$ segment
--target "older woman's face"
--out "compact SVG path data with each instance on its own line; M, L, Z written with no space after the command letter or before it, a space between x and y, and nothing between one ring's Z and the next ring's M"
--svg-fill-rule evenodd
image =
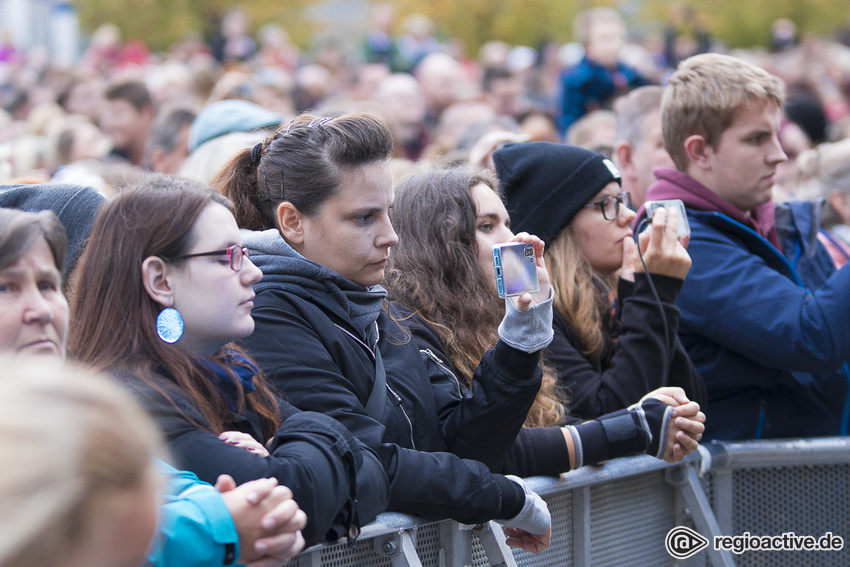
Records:
M39 238L16 261L0 270L0 353L64 356L68 316L68 304L61 290L61 275L55 264L51 250L44 238Z

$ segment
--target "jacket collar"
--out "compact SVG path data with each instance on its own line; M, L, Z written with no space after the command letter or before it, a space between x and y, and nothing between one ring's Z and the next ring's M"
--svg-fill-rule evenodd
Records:
M776 229L775 204L772 200L751 211L748 215L682 171L663 167L657 167L652 170L658 181L648 188L646 199L651 200L681 199L687 207L697 210L720 213L753 230L770 242L776 249L781 251L781 245ZM635 221L637 222L646 216L645 210L642 206Z
M251 251L251 259L263 272L263 279L253 287L256 293L268 289L280 289L309 300L330 311L344 320L363 338L369 337L387 296L387 291L380 285L365 287L349 280L334 271L308 259L297 252L287 243L275 228L263 231L241 230L243 242Z

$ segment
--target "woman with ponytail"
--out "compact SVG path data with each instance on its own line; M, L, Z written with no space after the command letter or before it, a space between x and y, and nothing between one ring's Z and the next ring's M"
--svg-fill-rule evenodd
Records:
M476 395L461 399L447 378L426 367L408 331L387 303L382 281L390 250L397 240L388 216L395 195L390 165L393 152L391 133L384 122L367 114L348 114L336 117L301 116L253 148L236 155L211 184L235 203L235 214L253 258L263 270L263 279L255 285L254 332L244 343L277 388L297 407L333 416L379 455L391 483L390 510L411 513L435 520L450 518L472 525L495 519L508 527L508 544L539 552L548 545L550 519L545 503L518 478L496 475L539 387L538 353L551 336L549 289L542 261L542 242L527 235L518 237L534 244L543 286L541 294L521 296L507 318L507 334L481 359L478 372L489 379Z

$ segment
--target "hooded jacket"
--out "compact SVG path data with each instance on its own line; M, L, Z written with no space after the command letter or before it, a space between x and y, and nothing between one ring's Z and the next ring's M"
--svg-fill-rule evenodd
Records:
M610 69L585 56L578 64L562 73L560 80L560 114L558 123L561 133L565 134L574 123L585 114L598 109L609 108L613 99L635 88L649 84L635 69L623 63L618 63L615 69Z
M539 353L527 354L501 342L485 355L476 373L475 395L462 396L456 383L445 372L426 367L407 329L398 322L394 311L384 306L385 291L379 286L364 288L307 259L290 248L275 229L261 232L242 231L244 243L251 249L251 259L265 272L262 281L255 286L254 332L244 343L275 385L292 404L334 417L377 453L390 480L390 510L415 514L431 519L451 518L464 523L479 523L496 518L509 518L518 513L525 499L520 486L491 471L499 469L522 424L540 386ZM372 418L365 410L375 379L377 350L386 373L386 397L379 419Z
M794 202L776 206L774 215L761 215L753 222L742 223L706 204L701 195L712 192L681 171L664 168L654 169L658 182L649 188L646 200L679 198L685 202L691 233L688 251L694 261L676 303L682 311L679 327L680 338L706 385L710 401L705 437L712 439L740 439L814 436L846 434L850 408L847 361L850 357L850 269L836 270L827 252L818 241L818 211L815 203ZM774 220L776 237L781 249L771 243Z

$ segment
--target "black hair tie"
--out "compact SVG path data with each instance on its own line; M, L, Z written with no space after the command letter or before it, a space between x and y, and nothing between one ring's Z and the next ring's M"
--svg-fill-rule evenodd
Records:
M254 167L258 167L261 159L261 155L263 147L263 143L257 143L251 150L251 159Z

